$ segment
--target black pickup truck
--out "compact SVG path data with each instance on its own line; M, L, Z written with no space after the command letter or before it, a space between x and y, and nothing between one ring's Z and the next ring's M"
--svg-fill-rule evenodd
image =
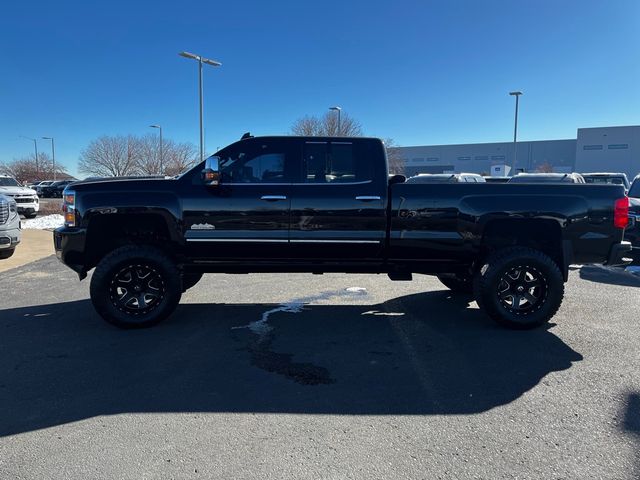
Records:
M74 183L64 193L65 226L53 232L56 255L82 278L95 266L90 287L91 299L97 311L107 321L121 327L141 327L157 323L174 312L182 294L208 272L237 273L260 272L307 272L384 273L394 280L411 280L413 273L438 275L443 284L455 291L473 293L480 307L500 324L514 328L530 328L548 321L561 305L569 263L619 264L631 245L622 241L628 214L628 200L621 185L534 184L526 185L471 183L408 184L402 175L389 175L384 143L375 138L283 137L249 137L232 144L189 171L173 179L121 180Z

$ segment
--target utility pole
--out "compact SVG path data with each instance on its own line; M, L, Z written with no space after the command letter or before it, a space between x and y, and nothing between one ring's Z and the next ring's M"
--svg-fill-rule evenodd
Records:
M204 141L203 118L203 63L216 67L222 66L220 62L202 57L202 56L186 52L180 52L180 56L198 61L199 67L199 112L200 134L200 162L204 161Z
M513 139L514 150L512 170L513 170L512 175L516 173L515 171L517 158L517 134L518 118L518 114L519 96L523 94L521 91L514 91L509 93L509 95L514 96L516 100L515 105L515 111L514 134L514 141Z
M53 180L56 181L56 168L55 155L54 138L52 137L42 137L42 139L51 140L52 156L53 176Z

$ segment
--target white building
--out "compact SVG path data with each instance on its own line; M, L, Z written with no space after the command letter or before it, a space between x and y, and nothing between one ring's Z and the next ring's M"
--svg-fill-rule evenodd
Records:
M550 166L556 172L589 172L596 171L625 172L631 178L640 172L640 126L582 128L577 130L577 139L532 141L517 142L516 171L533 171ZM492 143L398 147L405 162L406 174L411 175L418 173L466 172L489 174L493 166L498 165L512 166L514 161L514 147L512 142Z

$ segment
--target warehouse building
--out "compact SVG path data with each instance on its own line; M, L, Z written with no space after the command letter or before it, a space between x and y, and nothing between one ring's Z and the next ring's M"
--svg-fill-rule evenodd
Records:
M514 170L531 172L543 170L564 173L575 171L580 172L608 171L626 173L630 179L640 172L640 126L581 128L577 130L577 139L530 141L518 142ZM406 174L431 173L466 172L488 174L501 166L514 166L514 146L512 142L398 147L404 163Z

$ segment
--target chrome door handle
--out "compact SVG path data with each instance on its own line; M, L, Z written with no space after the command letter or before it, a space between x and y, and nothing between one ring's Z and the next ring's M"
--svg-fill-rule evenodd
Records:
M359 201L370 201L379 200L382 198L379 196L356 196L355 199Z
M265 201L269 201L286 200L287 198L286 196L282 195L262 195L260 199Z

